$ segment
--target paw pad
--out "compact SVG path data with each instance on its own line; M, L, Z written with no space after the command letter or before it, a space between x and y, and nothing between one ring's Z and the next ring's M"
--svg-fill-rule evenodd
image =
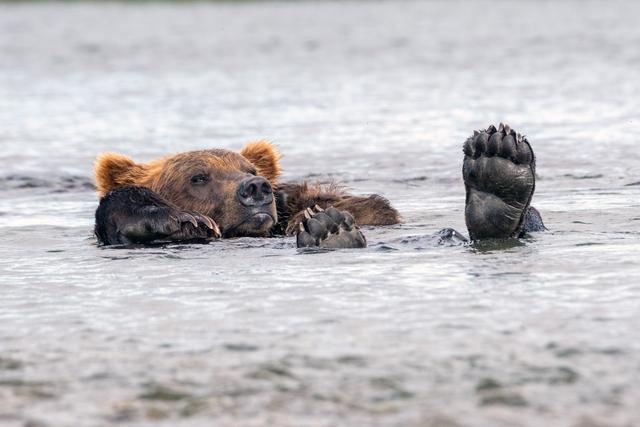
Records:
M340 211L332 207L330 207L325 210L316 205L313 209L307 208L304 212L305 219L300 223L297 238L297 247L304 247L345 248L359 248L366 247L366 240L360 230L351 214L345 211Z
M522 229L524 216L529 206L535 187L535 156L527 139L506 125L500 124L498 128L491 126L482 131L477 131L465 141L463 150L465 154L463 166L463 175L466 191L465 221L472 240L517 237Z

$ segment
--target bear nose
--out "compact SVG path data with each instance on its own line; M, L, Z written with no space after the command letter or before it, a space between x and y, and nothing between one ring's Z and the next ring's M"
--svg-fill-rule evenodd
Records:
M273 191L270 183L265 178L257 176L252 176L242 180L237 190L237 199L245 206L260 206L270 204L273 200Z

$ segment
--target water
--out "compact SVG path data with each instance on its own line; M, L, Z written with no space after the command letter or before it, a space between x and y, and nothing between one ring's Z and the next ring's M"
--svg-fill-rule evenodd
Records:
M179 3L0 4L0 426L210 426L302 426L628 426L640 424L640 288L640 157L639 2L467 1L463 2ZM370 248L317 253L297 252L293 239L244 239L140 249L100 249L91 234L97 199L90 185L92 161L101 151L120 151L142 161L173 152L210 147L237 149L253 138L272 138L283 152L284 179L337 179L357 192L386 195L405 217L401 226L365 229ZM539 160L535 203L550 230L509 246L437 246L429 236L444 226L464 231L461 144L471 131L503 120L529 136Z

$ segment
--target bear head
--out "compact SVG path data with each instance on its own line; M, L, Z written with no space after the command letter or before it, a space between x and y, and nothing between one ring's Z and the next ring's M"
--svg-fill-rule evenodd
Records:
M102 196L118 186L135 185L149 188L180 209L186 211L194 211L209 216L218 224L224 237L251 236L266 236L277 221L276 203L274 193L277 179L280 174L279 153L270 142L261 140L248 143L239 153L224 149L213 149L185 152L144 163L137 163L128 157L115 153L104 153L97 158L95 166L95 176L97 191Z

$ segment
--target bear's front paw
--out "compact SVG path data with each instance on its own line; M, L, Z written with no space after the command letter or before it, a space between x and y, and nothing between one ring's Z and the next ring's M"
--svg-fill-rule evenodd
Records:
M366 247L366 240L352 216L347 211L340 211L332 207L322 210L317 204L314 209L307 208L304 212L305 219L300 223L297 238L297 247L350 248L362 248Z

